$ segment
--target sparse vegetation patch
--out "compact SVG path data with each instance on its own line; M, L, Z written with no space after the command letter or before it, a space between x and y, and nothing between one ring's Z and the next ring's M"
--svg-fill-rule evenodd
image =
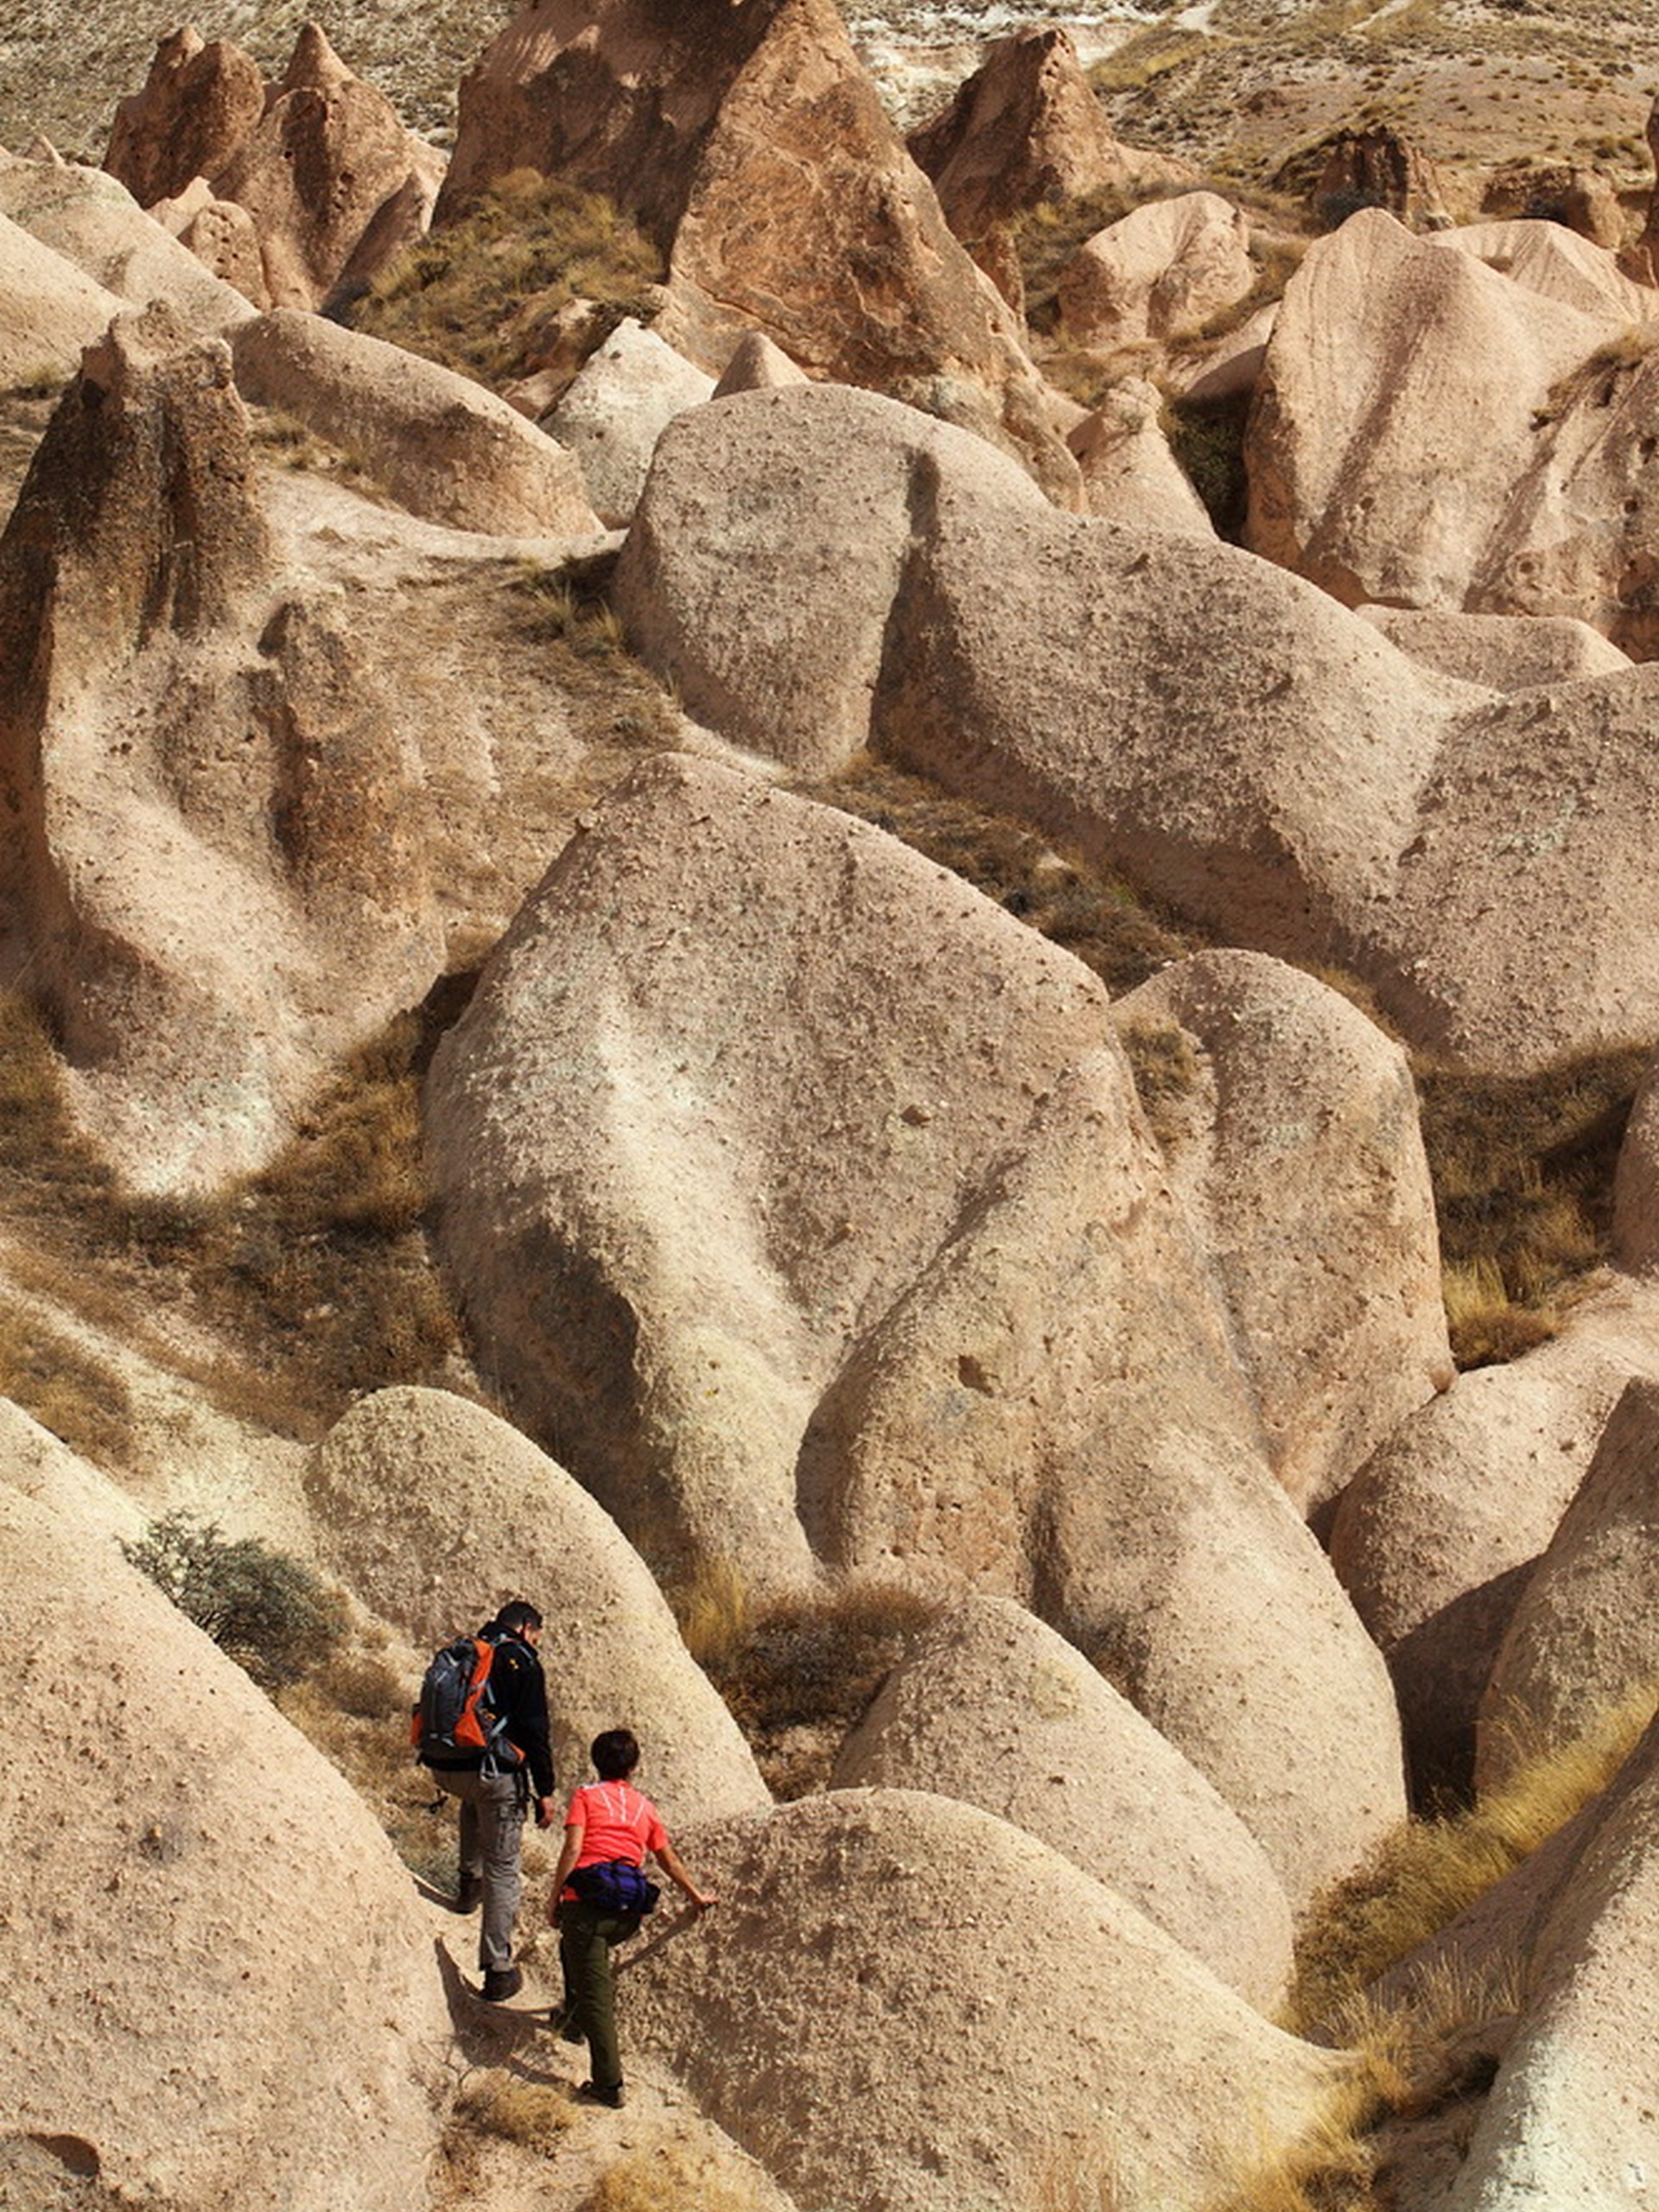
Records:
M146 1574L179 1609L269 1691L298 1681L323 1664L346 1633L343 1603L303 1563L252 1538L226 1538L218 1524L181 1511L154 1522L143 1538L121 1547L129 1560Z

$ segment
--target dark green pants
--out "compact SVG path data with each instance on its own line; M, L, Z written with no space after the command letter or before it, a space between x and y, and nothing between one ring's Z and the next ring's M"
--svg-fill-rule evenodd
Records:
M620 2086L623 2079L614 2018L614 1993L610 1953L612 1944L638 1932L639 1916L605 1910L580 1902L566 1901L559 1908L560 1957L563 1980L567 2023L585 2035L590 2055L591 2078L596 2089L607 2090Z

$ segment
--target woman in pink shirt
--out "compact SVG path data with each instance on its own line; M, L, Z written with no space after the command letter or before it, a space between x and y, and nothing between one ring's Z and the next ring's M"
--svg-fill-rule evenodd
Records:
M630 1730L618 1728L601 1732L589 1748L598 1781L575 1789L566 1817L564 1843L553 1881L551 1917L558 1929L565 1997L561 2029L568 2040L588 2042L592 2077L577 2093L585 2100L620 2108L625 2098L615 2023L610 1946L638 1932L641 1913L651 1910L657 1893L641 1872L649 1852L701 1915L718 1899L699 1890L673 1849L655 1806L628 1780L639 1762L639 1746Z

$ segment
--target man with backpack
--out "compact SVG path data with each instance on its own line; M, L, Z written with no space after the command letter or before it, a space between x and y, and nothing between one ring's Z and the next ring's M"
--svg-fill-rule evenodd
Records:
M458 1911L482 1904L479 1961L486 1999L504 2002L522 1988L523 1973L512 1960L512 1938L522 1890L520 1859L524 1819L533 1800L537 1827L550 1826L556 1813L546 1683L537 1652L543 1625L541 1611L524 1599L513 1599L472 1638L462 1638L438 1653L429 1668L415 1721L416 1752L442 1790L460 1801Z

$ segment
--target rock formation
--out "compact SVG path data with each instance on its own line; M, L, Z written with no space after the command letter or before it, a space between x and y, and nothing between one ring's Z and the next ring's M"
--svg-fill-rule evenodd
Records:
M250 2212L403 2212L421 2196L436 2137L450 2028L424 1913L365 1804L240 1671L107 1543L0 1484L0 1618L8 1648L28 1657L15 1682L13 1731L17 1754L0 1825L7 1860L33 1894L0 1925L0 1961L13 1994L0 2035L9 2129L53 2143L128 2203L156 2194L185 2212L234 2203ZM341 1897L350 1897L352 1972L340 1972ZM318 1879L319 1837L326 1836L328 1879Z
M931 186L906 153L829 0L703 0L670 20L639 0L603 0L597 12L572 0L537 1L504 30L463 86L455 153L437 206L440 221L511 170L528 167L607 194L657 238L669 258L671 302L657 326L666 340L715 373L746 329L760 328L808 372L898 393L1016 452L1057 496L1077 500L1077 470L1045 419L1040 385L1022 350L1014 321L948 229Z
M1312 206L1331 229L1361 208L1381 208L1411 227L1444 228L1449 221L1442 182L1431 159L1386 124L1339 132L1331 143L1312 195Z
M1356 610L1409 657L1446 676L1491 690L1513 693L1626 671L1629 658L1586 623L1572 617L1465 614L1364 605Z
M1208 1784L1074 1649L1011 1600L979 1599L954 1610L891 1675L837 1758L834 1789L927 1787L1023 1827L1126 1897L1221 1980L1268 2012L1282 1994L1290 1963L1291 1923L1283 1893L1265 1853Z
M1256 278L1248 246L1248 225L1242 211L1211 192L1192 192L1141 207L1089 239L1059 275L1058 301L1065 333L1075 344L1104 353L1149 339L1169 340L1195 333L1214 313L1236 307L1249 295Z
M554 409L542 418L542 428L577 457L589 499L607 526L626 526L633 514L659 434L676 416L714 396L715 381L635 321L626 321L590 355Z
M1141 378L1127 378L1114 387L1103 402L1067 438L1083 473L1085 508L1090 514L1132 528L1214 537L1214 525L1192 484L1174 458L1160 423L1161 400L1154 388Z
M266 106L266 86L258 67L241 49L225 39L205 42L194 25L184 25L161 37L143 90L119 103L111 133L103 167L121 181L143 208L177 197L194 180L221 176L260 122Z
M102 334L123 304L116 296L6 216L0 216L0 385L9 388L24 378L47 372L67 376L77 367L82 349Z
M768 1795L731 1716L686 1652L666 1603L643 1564L602 1510L567 1474L505 1422L468 1402L435 1391L398 1388L363 1399L313 1452L304 1476L320 1560L422 1649L474 1629L512 1596L526 1595L546 1615L556 1694L551 1701L556 1769L567 1784L587 1774L588 1744L600 1729L629 1719L650 1756L649 1789L675 1824L730 1820L770 1805Z
M833 1791L695 1843L723 1894L724 1934L656 1944L629 1975L626 2031L662 2061L734 2137L761 2153L800 2202L849 2208L880 2202L900 2212L938 2212L968 2202L1032 2206L1083 2173L1128 2212L1198 2212L1225 2179L1239 2126L1262 2156L1310 2124L1347 2063L1272 2029L1124 1900L1033 1839L976 1809L914 1790ZM825 1978L859 1990L852 2010L823 2001Z
M1568 1745L1608 1711L1659 1681L1656 1530L1659 1506L1655 1444L1659 1441L1659 1384L1643 1378L1628 1383L1603 1429L1588 1470L1525 1586L1494 1662L1480 1710L1476 1768L1478 1789L1498 1787L1521 1759L1539 1750Z

